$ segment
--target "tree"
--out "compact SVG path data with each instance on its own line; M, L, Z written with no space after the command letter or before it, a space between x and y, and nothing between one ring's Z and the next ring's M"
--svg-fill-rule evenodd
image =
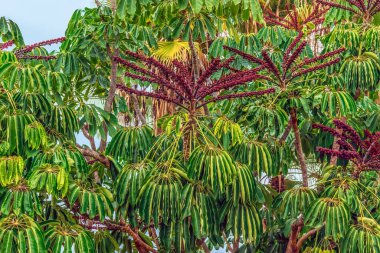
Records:
M380 112L378 88L379 77L378 0L339 1L198 1L112 0L95 2L97 7L74 11L64 37L26 45L16 24L4 17L0 18L0 112L0 249L5 252L207 252L222 248L228 252L376 252L380 249L379 204L379 129ZM59 50L49 52L44 46L59 43ZM79 143L78 134L83 135L88 143Z

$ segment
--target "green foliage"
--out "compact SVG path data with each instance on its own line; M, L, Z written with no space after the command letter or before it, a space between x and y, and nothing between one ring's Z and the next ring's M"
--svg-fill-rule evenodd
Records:
M330 1L336 4L317 17L313 17L311 1L292 1L226 0L222 1L196 0L157 1L153 0L99 0L96 7L77 10L72 15L63 38L25 46L19 27L12 21L0 16L0 201L0 252L194 252L218 250L232 252L285 252L289 245L294 252L380 252L379 177L377 152L380 147L375 132L371 137L367 129L374 132L380 130L379 84L380 80L380 45L379 12L370 17L361 15L360 1ZM332 126L337 117L353 127L326 128L327 134L313 129L313 122ZM275 93L261 96L248 92L273 88ZM138 90L136 96L118 90L121 85ZM268 22L269 9L279 15L278 22ZM55 42L62 42L58 49L50 52L45 46ZM115 59L124 60L129 74L125 74ZM323 155L315 150L318 145L333 151ZM132 78L137 72L145 76L138 81ZM149 59L125 51L145 53ZM223 92L210 92L216 87L222 87ZM204 94L195 98L193 90ZM201 89L199 78L207 85ZM256 74L252 82L244 81ZM141 67L152 72L141 72ZM320 12L326 6L318 5ZM346 50L332 51L342 47Z
M62 252L62 250L65 252L70 252L73 248L77 252L82 252L87 253L94 252L94 242L90 232L87 231L80 226L76 225L72 226L58 221L51 220L51 221L44 222L40 225L48 228L44 232L45 239L47 238L46 244L48 249L52 252Z
M350 226L349 230L346 237L344 238L342 247L342 251L347 252L374 252L378 251L380 246L379 238L379 227L378 223L374 220L366 217L358 217L359 224Z
M0 247L3 252L28 252L33 253L47 252L45 244L44 239L43 233L39 225L30 217L24 214L18 216L14 214L10 214L10 215L0 220Z
M0 157L0 183L2 186L6 186L11 184L14 183L18 183L21 178L22 178L22 174L24 171L24 161L22 157L16 156L10 156L8 157Z
M69 175L67 171L62 167L58 165L44 164L34 168L29 177L29 186L33 189L40 191L45 191L49 194L54 195L52 196L56 197L60 196L64 198L67 193L69 185Z
M135 161L139 157L143 157L146 152L152 144L153 140L153 136L152 129L148 126L143 126L141 127L132 127L124 128L118 131L112 139L110 143L107 148L107 154L111 155L116 158L120 160L129 161Z
M306 219L310 225L314 226L321 225L324 223L326 227L325 232L327 236L332 236L336 240L342 238L347 230L349 222L349 210L347 206L344 201L338 198L321 198L314 202L311 206L307 212Z
M101 187L97 185L93 185L89 182L77 182L70 183L69 190L68 199L70 206L79 206L79 212L82 214L88 214L90 218L94 218L97 214L102 222L106 216L108 217L112 216L113 208L112 202L113 198L112 193L108 189Z
M189 177L195 180L200 180L206 185L215 191L225 192L225 186L232 183L232 180L236 174L236 166L233 161L230 155L224 150L214 146L208 145L209 146L199 147L193 151L189 159Z

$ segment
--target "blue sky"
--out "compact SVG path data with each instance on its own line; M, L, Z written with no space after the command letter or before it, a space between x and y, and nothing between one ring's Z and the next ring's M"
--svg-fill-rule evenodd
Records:
M0 0L0 17L4 16L16 22L19 26L24 37L25 43L30 44L45 40L63 36L68 22L73 12L77 9L94 6L94 0Z

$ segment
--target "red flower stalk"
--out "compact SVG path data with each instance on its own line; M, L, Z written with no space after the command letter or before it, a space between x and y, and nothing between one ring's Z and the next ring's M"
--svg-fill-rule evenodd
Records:
M63 37L61 37L59 38L53 39L44 41L30 45L24 47L24 48L17 50L16 50L15 54L18 56L20 56L27 53L31 52L34 49L38 47L59 43L65 40L67 38Z
M307 58L302 61L303 62L297 65L293 68L292 67L291 72L293 72L297 69L303 68L306 65L317 62L318 61L323 60L327 58L332 57L341 53L345 51L345 47L344 49L343 47L336 50L323 54L322 55L311 58Z
M11 40L9 41L8 41L4 43L0 44L0 50L6 49L7 48L13 45L15 43L13 42L15 41Z
M284 69L286 64L287 64L289 57L291 53L297 45L301 40L303 36L303 34L301 31L289 46L285 52L283 59L282 68Z
M338 138L339 150L334 150L327 148L317 147L317 151L326 154L339 157L340 158L351 161L355 166L355 170L353 176L357 177L362 171L375 170L380 170L380 132L372 133L368 131L365 131L365 137L362 139L358 133L350 126L344 122L339 120L333 120L335 126L343 132L340 135L337 130L331 128L320 124L314 124L313 127L316 128L321 129L322 131L331 133Z
M26 55L22 55L17 58L22 59L28 59L43 60L47 61L49 60L56 59L56 56L42 56Z
M326 68L332 65L337 64L340 60L340 58L336 58L333 60L329 61L325 63L314 66L307 69L300 70L299 72L294 72L291 79L293 79L300 76L307 74L311 72L313 72L320 69Z
M180 66L181 64L180 62L176 61L173 62L175 66L184 72L183 74L179 75L174 71L173 71L168 67L163 64L152 57L147 57L147 56L136 53L130 51L126 51L126 54L130 56L143 62L149 68L154 67L160 72L162 77L166 77L166 76L176 81L179 85L185 91L186 95L188 98L192 98L192 94L189 82L191 82L192 84L191 78L188 78L188 71L184 69L186 68Z
M305 42L304 40L295 50L292 55L288 58L284 65L284 71L282 72L286 73L286 72L295 61L301 54L302 52L305 48L307 44L306 40Z
M224 49L234 53L238 55L239 55L245 59L260 65L265 65L265 62L263 60L256 57L243 52L237 49L231 47L225 46L223 46Z
M302 20L299 19L300 15L295 5L291 8L287 4L286 9L287 17L282 17L276 14L269 9L266 9L265 12L266 12L264 16L265 20L268 24L277 25L285 28L290 30L294 30L302 33L303 28L309 23L313 23L316 26L324 22L324 14L329 10L322 5L316 4L310 14Z
M338 131L333 128L326 126L322 124L314 123L312 126L313 129L319 129L323 131L323 132L327 132L336 137L342 137L342 136Z
M198 87L208 78L217 70L218 70L218 66L220 65L220 59L216 58L217 59L213 59L208 69L201 75L197 81L197 87Z
M343 48L314 57L305 59L301 63L290 69L292 65L301 55L307 44L302 38L303 34L299 33L298 35L288 47L285 51L281 65L281 69L279 69L270 57L267 51L263 50L262 53L263 60L247 54L237 49L233 49L228 47L224 47L229 51L233 52L254 63L261 63L260 69L256 73L259 78L267 80L284 89L294 78L300 77L314 71L325 68L331 65L338 63L341 60L338 57L332 60L328 59L344 51L344 48ZM262 73L259 71L264 69L275 77L272 80L267 73ZM317 62L318 60L323 62L313 66L309 66L309 64ZM266 76L263 78L260 76Z
M378 0L368 0L367 3L363 0L344 0L348 3L355 7L348 7L344 5L336 3L331 0L318 0L316 1L324 5L349 11L350 12L357 15L361 16L365 19L367 19L374 16L376 13L380 11L380 1Z
M350 12L360 15L360 13L354 9L350 7L345 6L340 4L327 1L321 0L317 0L317 2L323 5L324 5L337 8L349 11Z
M337 120L333 120L333 122L337 128L342 129L345 137L353 141L356 145L361 146L361 138L359 134L350 126L344 122L336 119Z
M280 75L280 71L279 70L276 66L271 59L269 55L266 51L263 50L261 53L265 62L265 66L279 79L281 79Z
M244 92L233 95L219 95L210 99L205 99L206 96L215 92L219 93L261 78L266 79L268 78L262 75L258 75L257 72L265 68L263 66L249 70L238 70L234 73L227 74L219 80L214 80L211 78L213 74L224 68L230 68L230 64L234 61L233 57L223 61L219 59L214 59L195 82L190 71L189 63L174 61L172 65L166 66L151 57L127 51L127 55L131 56L145 66L140 66L130 61L117 57L113 59L117 62L127 68L126 76L138 80L156 84L160 87L156 91L148 92L126 87L118 84L117 88L122 91L140 96L145 96L171 103L193 112L193 110L209 103L225 99L248 97L262 95L269 93L274 92L274 88L267 91L249 92ZM175 92L171 95L161 94L158 90L170 90Z

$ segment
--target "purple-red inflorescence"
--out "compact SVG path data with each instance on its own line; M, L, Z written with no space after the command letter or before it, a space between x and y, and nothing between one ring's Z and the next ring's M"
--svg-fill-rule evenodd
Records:
M316 26L324 22L324 15L327 11L329 9L324 7L327 5L322 5L316 4L313 8L309 15L302 20L300 20L298 11L294 4L291 9L288 4L286 7L287 18L276 14L269 9L266 9L264 17L267 24L276 25L283 27L287 29L294 30L302 33L303 28L309 23L313 23Z
M7 48L13 45L14 45L14 41L13 40L9 40L11 41L8 41L4 43L0 44L0 50L6 49Z
M42 60L48 61L49 60L56 59L56 56L44 56L28 55L21 55L17 57L19 58L17 59L27 59Z
M261 78L273 83L282 88L289 84L294 78L300 77L314 71L325 68L331 65L338 63L341 59L337 56L344 51L344 47L312 58L301 59L301 63L295 64L307 46L307 42L303 38L303 34L301 31L284 52L282 64L279 67L274 63L266 50L262 50L261 54L263 59L241 52L240 50L229 47L223 47L227 50L239 55L245 59L254 63L261 65L255 74ZM273 79L269 77L267 73L263 74L260 71L265 69L272 75ZM313 63L315 65L309 65ZM260 76L266 76L263 78ZM331 59L332 57L336 58Z
M348 3L354 7L346 6L344 5L332 0L317 0L317 2L323 5L341 9L346 10L348 11L366 18L374 16L377 12L380 12L380 1L378 0L368 0L367 2L364 0L344 0Z
M313 124L313 128L319 129L325 132L328 132L337 138L337 142L339 145L339 150L334 150L329 148L319 147L316 150L321 153L333 156L336 156L342 159L351 161L355 166L355 170L354 175L357 176L363 171L374 170L380 170L380 132L372 133L367 130L366 129L364 138L361 138L359 134L353 128L343 121L337 119L333 121L336 129L320 124Z
M25 54L30 52L34 49L43 46L50 45L59 43L65 40L67 38L63 37L61 37L59 38L53 39L40 42L30 45L28 45L18 50L16 50L15 54L18 56L25 55Z
M116 62L126 67L127 71L124 75L134 79L159 85L159 89L150 92L127 87L121 84L116 87L122 91L140 96L145 96L175 104L189 111L195 108L198 108L212 102L227 99L240 98L264 95L276 91L272 88L261 91L247 92L243 92L235 94L226 94L223 92L258 79L267 79L267 77L256 73L266 67L261 66L250 70L240 70L234 69L229 65L235 60L234 56L225 60L214 59L205 70L201 72L199 78L195 80L192 72L190 63L186 63L175 60L171 65L165 65L152 57L148 57L138 53L127 51L125 55L133 58L135 62L118 57L113 58ZM218 80L212 78L213 74L223 69L227 70L232 69L232 73L228 73ZM163 93L164 90L174 91L172 94ZM259 59L257 63L265 63L263 60ZM219 95L209 96L215 93Z

